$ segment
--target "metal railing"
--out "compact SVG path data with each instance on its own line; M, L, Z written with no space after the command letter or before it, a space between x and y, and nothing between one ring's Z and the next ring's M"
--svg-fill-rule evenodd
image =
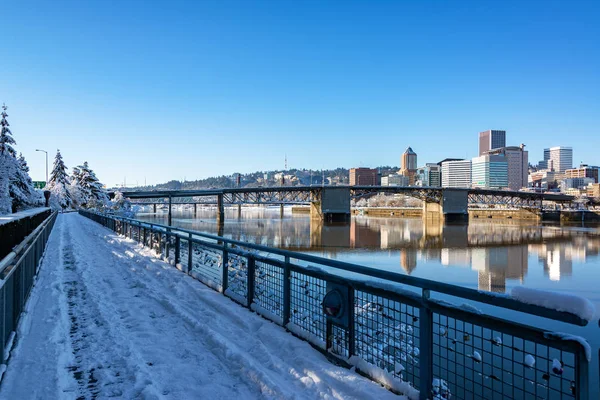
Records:
M40 260L43 256L46 244L58 213L53 212L30 234L5 257L0 262L0 348L6 354L14 342L15 334L21 314L24 308L34 282L34 278L37 274Z
M543 329L484 314L471 306L457 306L432 297L433 292L583 327L588 323L576 315L520 302L509 297L304 254L256 245L207 234L110 215L80 211L85 216L152 249L168 262L246 307L282 326L342 363L355 366L359 371L395 391L411 392L406 383L419 390L419 398L445 398L441 392L448 388L454 398L513 399L543 398L548 399L588 399L590 390L589 375L590 354L577 338L566 338ZM323 299L333 286L346 290L346 322L340 323L324 314ZM397 282L418 290L411 292Z

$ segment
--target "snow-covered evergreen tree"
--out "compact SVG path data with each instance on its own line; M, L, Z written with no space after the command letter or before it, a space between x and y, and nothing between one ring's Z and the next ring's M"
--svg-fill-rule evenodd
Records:
M12 132L9 128L9 124L6 118L9 115L6 113L7 107L3 104L0 123L0 207L0 215L12 212L12 200L10 194L10 182L16 168L15 155L16 153L13 147L15 141L12 136Z
M57 151L49 183L47 188L51 193L51 206L56 209L65 209L71 206L72 200L69 188L69 178L67 174L67 169L59 149Z
M37 195L31 178L29 175L29 168L22 154L20 154L16 161L16 165L12 172L13 172L11 177L9 191L13 204L18 210L35 204L37 200Z
M122 192L116 191L110 207L115 213L127 217L133 217L134 215L131 203L129 199L123 196Z
M87 161L81 165L73 168L72 183L73 191L76 195L75 199L78 205L89 208L105 207L108 203L108 197L102 185L99 181L94 172L89 166Z

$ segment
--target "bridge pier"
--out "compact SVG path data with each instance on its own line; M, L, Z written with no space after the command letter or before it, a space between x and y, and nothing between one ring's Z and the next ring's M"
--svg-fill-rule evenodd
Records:
M197 205L198 204L194 203L193 208L193 213L195 219L197 216Z
M350 188L344 187L323 187L311 192L311 198L310 211L311 219L316 219L330 222L337 221L346 221L350 219Z
M284 203L280 204L280 218L283 219L284 217L284 204L282 204Z
M238 219L241 219L242 213L242 206L243 205L239 204L237 206L237 215Z
M423 218L428 219L441 220L445 222L451 222L468 223L469 216L468 211L468 190L444 189L443 188L439 203L423 201Z
M219 225L223 224L224 222L225 214L224 209L223 194L219 194L218 196L217 194L217 221Z
M153 205L153 213L157 214L155 213L157 213L157 205L155 202Z

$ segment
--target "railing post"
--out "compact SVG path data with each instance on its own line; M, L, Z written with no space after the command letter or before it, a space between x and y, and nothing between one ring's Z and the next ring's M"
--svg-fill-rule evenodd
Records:
M226 242L223 246L222 267L222 291L224 294L228 287L228 255L227 246Z
M248 263L247 268L248 266L247 281L247 306L250 307L253 302L254 298L255 286L255 261L254 257L250 256L248 258Z
M188 239L188 269L187 273L189 274L192 272L193 266L193 253L192 255L193 250L192 235L190 232Z
M164 253L163 258L166 258L168 261L170 250L170 245L169 247L171 234L171 229L167 229L167 231L165 234L165 249Z
M145 227L141 228L143 229L143 239L142 244L144 248L146 245L146 238L147 234L146 233L147 231Z
M588 400L589 398L590 385L589 376L589 367L587 358L583 348L580 347L575 356L576 370L576 393L575 397L579 400Z
M422 304L419 310L419 347L420 385L420 400L426 400L431 396L433 380L432 372L433 368L433 314L427 304L430 294L429 289L422 289Z
M177 235L175 239L175 263L176 267L179 263L180 265L180 237Z
M150 245L149 247L151 251L153 248L154 235L153 232L153 226L154 225L150 224Z
M348 311L348 356L351 357L355 354L355 323L354 325L355 317L355 302L354 298L355 296L354 289L351 285L348 288L348 305L347 303Z
M289 266L290 262L289 256L285 256L285 261L283 279L283 312L282 314L283 324L284 328L290 321L291 285L291 275Z

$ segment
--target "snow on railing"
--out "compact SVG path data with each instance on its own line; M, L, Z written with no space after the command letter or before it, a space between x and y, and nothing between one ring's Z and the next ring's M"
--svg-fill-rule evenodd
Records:
M562 312L572 313L589 322L594 319L596 311L595 307L591 301L585 298L576 295L529 288L518 286L511 290L510 297L524 303L540 306Z

